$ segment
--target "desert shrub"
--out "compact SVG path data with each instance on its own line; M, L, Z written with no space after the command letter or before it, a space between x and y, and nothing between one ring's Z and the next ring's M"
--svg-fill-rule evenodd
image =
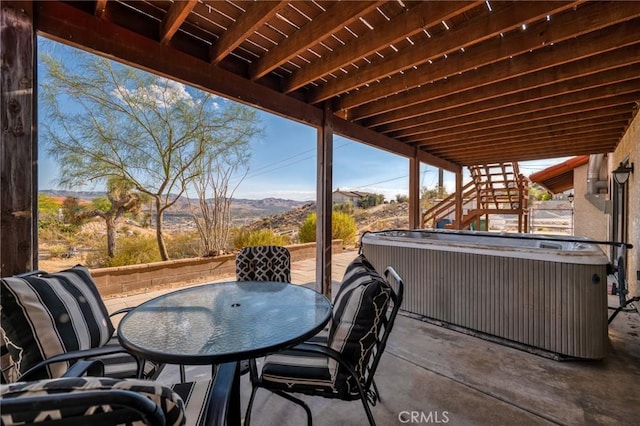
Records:
M56 244L49 247L49 250L50 258L60 258L64 256L68 251L68 246L60 244Z
M191 232L182 232L173 234L167 237L166 241L168 253L171 259L180 259L197 257L203 254L200 239L196 231Z
M399 203L404 203L409 201L409 199L408 195L402 194L397 194L396 197L396 201Z
M355 214L354 213L354 207L352 202L346 201L346 202L335 204L333 207L333 211L336 212L342 212L351 215Z
M351 245L355 243L357 229L355 220L353 216L340 212L334 212L332 216L332 239L342 239L344 245ZM310 213L300 227L299 234L299 238L302 243L316 241L316 224L317 220L316 213Z
M161 260L156 240L154 236L120 236L117 240L116 250L113 258L107 257L106 239L99 241L99 245L94 246L92 252L87 255L86 259L86 263L90 268L111 267L140 264L156 262Z
M263 229L252 231L250 231L245 228L240 228L238 229L234 229L233 236L233 244L235 249L238 249L249 246L268 245L286 245L290 243L290 237L276 234L272 229Z

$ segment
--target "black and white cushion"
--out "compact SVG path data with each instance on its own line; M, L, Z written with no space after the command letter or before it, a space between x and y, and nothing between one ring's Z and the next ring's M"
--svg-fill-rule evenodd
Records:
M334 301L333 316L327 340L326 334L317 336L314 343L322 344L326 342L328 346L341 354L341 358L351 365L359 376L363 378L385 316L390 300L391 289L385 279L375 270L362 254L348 266L341 286ZM284 351L266 357L262 371L262 381L268 388L302 392L308 391L315 393L322 391L329 393L333 392L343 395L353 395L357 394L356 385L343 369L336 361L320 354L310 354L291 351Z
M35 364L52 356L63 353L99 347L105 345L114 334L114 327L94 282L87 268L82 266L78 266L58 273L35 276L2 278L0 290L2 294L0 321L5 345L18 373L22 374ZM49 378L60 377L68 368L68 363L51 364L46 370Z
M334 301L333 314L329 335L329 347L342 354L342 359L351 365L359 376L363 378L366 372L366 368L380 332L391 297L391 288L384 278L377 272L364 255L359 255L347 268L342 282ZM346 375L334 360L329 360L329 368L336 381L337 386L341 384ZM351 393L354 389L355 384L348 381L352 378L347 378L346 382L347 388L343 391Z
M3 399L26 398L59 394L66 394L115 389L135 392L143 395L152 400L163 412L167 421L166 425L185 425L185 404L178 393L153 381L139 380L125 380L97 377L64 378L49 379L32 382L19 382L0 386L0 395ZM110 406L107 400L97 405L67 407L44 412L36 410L19 413L1 413L2 424L7 426L28 423L36 423L54 419L65 420L73 417L111 413L122 408L118 406ZM194 386L190 383L184 383L182 389L188 393ZM196 390L195 394L200 395L201 391ZM87 417L87 425L92 421ZM208 387L204 381L204 390ZM133 424L143 424L141 421Z
M236 258L236 276L238 281L264 281L291 282L291 267L290 254L289 250L281 246L253 246L243 248L238 254Z

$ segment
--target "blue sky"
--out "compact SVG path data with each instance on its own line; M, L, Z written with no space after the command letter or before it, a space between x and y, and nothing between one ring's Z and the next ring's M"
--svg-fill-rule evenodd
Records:
M234 197L254 199L273 197L303 201L315 200L316 174L316 129L266 112L260 112L260 118L265 131L262 138L252 141L252 150L248 173L235 192ZM397 194L408 194L408 159L336 135L334 139L333 174L333 189L365 191L384 194L387 200L395 199ZM55 162L48 157L45 150L39 149L39 189L59 189L56 182L58 171ZM38 37L38 48L40 53L48 53L64 60L72 60L69 51L73 48ZM433 187L437 185L437 169L423 164L421 168L421 186ZM546 160L537 162L522 163L520 167L523 174L527 175L563 160ZM454 188L454 174L444 172L445 186L451 192ZM102 187L84 187L76 190L103 190ZM39 80L47 77L43 69L39 69Z

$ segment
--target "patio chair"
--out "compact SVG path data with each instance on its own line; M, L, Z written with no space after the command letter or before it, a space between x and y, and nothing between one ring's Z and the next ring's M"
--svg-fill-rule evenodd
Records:
M228 416L236 363L221 364L215 379L203 381L177 384L168 388L155 381L136 379L119 379L100 377L65 377L35 381L0 385L0 409L3 425L32 424L44 425L49 424L103 425L130 424L169 425L224 425Z
M260 377L252 372L251 379L253 387L245 418L245 426L250 423L251 410L257 389L264 388L302 406L307 414L308 425L312 425L312 414L307 404L290 393L296 393L348 401L361 400L370 425L376 425L369 403L375 405L380 398L373 378L402 301L404 285L403 281L391 267L387 267L382 278L364 256L360 254L347 268L343 281L334 301L333 316L326 345L321 343L322 335L314 342L310 341L266 357Z
M267 246L258 246L244 247L238 254L236 258L236 279L239 281L273 281L291 283L291 257L288 249L281 246L265 245Z
M30 380L61 377L71 364L81 359L100 359L104 367L106 376L119 378L130 377L153 378L161 371L162 365L137 359L119 345L111 319L87 267L78 265L67 270L52 274L38 271L1 279L0 334L2 341L0 350L3 383ZM122 314L125 308L111 315Z
M273 281L291 283L291 258L289 250L283 246L265 245L263 246L253 246L245 247L240 251L236 257L236 281ZM246 374L250 369L255 369L255 360L243 360L240 365L241 374Z

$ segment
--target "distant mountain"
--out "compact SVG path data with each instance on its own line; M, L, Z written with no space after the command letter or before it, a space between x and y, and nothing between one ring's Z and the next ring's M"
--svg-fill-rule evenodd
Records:
M246 199L232 199L232 216L240 218L249 218L264 217L284 212L301 207L310 202L308 201L298 201L270 197L258 200ZM75 197L80 200L89 201L95 198L105 196L106 192L94 191L79 191L57 190L42 190L38 192L57 198ZM186 197L182 197L166 212L167 216L175 215L178 216L190 215L190 211L188 201Z

